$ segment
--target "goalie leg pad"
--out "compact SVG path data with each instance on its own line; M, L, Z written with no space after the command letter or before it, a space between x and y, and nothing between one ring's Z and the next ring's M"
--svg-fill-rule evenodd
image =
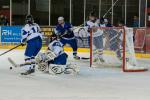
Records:
M65 69L64 73L67 74L75 74L79 73L80 69L80 67L78 65L74 64L68 64Z
M64 73L64 72L66 65L62 65L50 64L49 67L49 73L55 75L56 74L60 74Z
M38 66L38 70L44 72L46 72L48 68L48 64L44 62L39 63L37 64Z
M62 65L50 64L49 67L49 73L54 75L55 73L55 75L58 74L64 74L62 73L67 74L75 74L79 73L80 69L79 66L75 65L77 64L72 65L74 64Z

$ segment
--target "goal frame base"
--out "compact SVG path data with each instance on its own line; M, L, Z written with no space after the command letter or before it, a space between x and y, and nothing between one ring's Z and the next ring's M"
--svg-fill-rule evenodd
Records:
M143 69L123 69L123 72L145 72L149 70L145 68Z

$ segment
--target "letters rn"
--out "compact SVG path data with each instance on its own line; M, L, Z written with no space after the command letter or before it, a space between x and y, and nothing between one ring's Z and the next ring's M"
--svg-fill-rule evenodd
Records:
M2 35L8 35L6 36L10 35L14 35L12 33L12 30L2 30Z

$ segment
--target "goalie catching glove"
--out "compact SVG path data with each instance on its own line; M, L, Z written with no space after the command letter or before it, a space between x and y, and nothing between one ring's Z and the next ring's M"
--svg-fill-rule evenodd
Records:
M46 62L53 60L55 59L53 58L57 58L56 57L55 53L50 50L49 50L45 53L41 53L41 52L37 55L36 60L37 63Z

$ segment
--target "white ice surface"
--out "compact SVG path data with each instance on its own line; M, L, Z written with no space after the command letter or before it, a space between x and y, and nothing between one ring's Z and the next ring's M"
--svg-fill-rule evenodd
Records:
M32 75L26 76L21 76L19 73L23 71L21 68L13 68L13 70L9 70L10 65L11 66L7 60L7 56L12 58L18 63L22 63L24 58L23 54L24 50L16 50L14 51L9 53L5 55L0 57L0 100L150 100L150 72L136 73L125 73L120 70L121 69L105 68L90 68L89 66L89 62L83 61L76 61L69 57L69 62L74 63L76 63L81 66L81 69L79 75L71 76L73 75L58 75L56 76L52 75L44 74L38 71ZM150 60L148 59L146 60L141 60L141 61L145 66L149 64L150 67ZM88 54L82 54L80 53L79 55L88 57ZM0 53L4 52L6 50L0 50ZM71 53L69 53L70 55L71 57Z

